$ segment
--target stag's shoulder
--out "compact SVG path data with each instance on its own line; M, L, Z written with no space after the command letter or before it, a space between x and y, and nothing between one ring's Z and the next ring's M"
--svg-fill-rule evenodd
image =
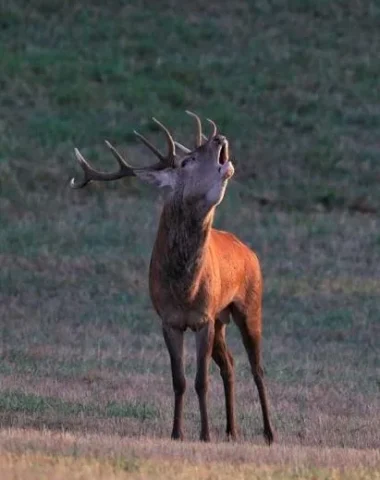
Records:
M221 230L215 229L211 229L211 239L213 244L219 249L227 249L232 252L236 252L250 260L258 263L258 258L256 254L248 245L244 243L235 235L229 232Z

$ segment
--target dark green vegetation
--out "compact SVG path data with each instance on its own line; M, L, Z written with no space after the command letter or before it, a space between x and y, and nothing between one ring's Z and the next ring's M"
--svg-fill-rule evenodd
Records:
M170 430L172 393L168 358L148 296L147 272L161 201L155 192L131 179L74 191L67 186L71 176L80 173L73 156L74 144L99 167L115 169L114 160L102 142L106 138L125 151L134 165L152 161L131 135L134 128L162 142L149 118L153 115L172 127L178 139L190 145L195 125L183 112L187 108L215 120L231 142L237 173L218 212L217 225L235 233L255 249L262 261L265 283L264 358L274 419L281 443L321 446L369 448L380 447L379 383L380 291L380 2L283 0L181 2L154 1L71 2L36 0L32 2L14 1L0 7L0 356L0 425L168 437ZM236 357L238 409L242 438L261 443L260 414L243 349L233 325L228 337ZM210 398L214 438L223 439L224 419L221 382L214 367ZM187 436L195 440L198 430L196 400L191 386L195 368L192 336L188 355Z

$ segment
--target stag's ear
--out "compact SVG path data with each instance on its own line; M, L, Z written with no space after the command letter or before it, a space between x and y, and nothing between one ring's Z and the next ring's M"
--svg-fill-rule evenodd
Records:
M160 188L168 187L170 188L174 188L175 181L176 177L176 171L172 168L167 168L160 170L137 170L139 169L134 170L136 176L145 182L156 186Z

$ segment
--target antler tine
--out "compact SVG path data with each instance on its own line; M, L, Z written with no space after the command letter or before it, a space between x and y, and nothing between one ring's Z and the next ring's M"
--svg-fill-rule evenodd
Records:
M209 140L210 140L214 137L216 136L217 132L217 127L214 121L208 118L207 117L207 121L211 124L213 128L213 132L212 133L208 139Z
M91 180L89 172L91 168L90 166L77 148L74 149L74 150L76 157L84 172L84 177L82 181L80 182L76 182L74 177L72 178L70 182L70 186L75 189L84 187L84 186L88 184Z
M160 160L161 162L165 163L165 158L159 150L148 140L145 137L135 130L134 129L134 134L154 153Z
M202 136L203 138L202 129L202 125L199 116L192 112L188 110L184 111L189 115L195 118L196 120L198 129L196 137L196 147L199 147L202 143Z
M177 147L184 153L187 154L191 152L191 150L183 145L177 141L174 142L176 146Z
M147 166L143 167L135 167L131 166L111 143L106 140L105 141L106 145L107 145L117 160L121 168L126 168L132 170L133 174L133 176L136 176L135 171L139 171L160 170L164 168L165 166L161 161L152 165ZM153 148L155 148L154 145Z
M130 165L128 163L122 156L118 151L109 141L105 140L105 143L112 153L118 162L119 163L120 169L126 168L130 169L132 169L134 168Z
M165 156L148 140L142 135L138 132L134 131L135 135L159 158L162 165L166 167L174 167L175 155L176 155L175 148L175 143L169 131L163 124L153 117L153 121L160 126L166 135L168 146L168 154Z
M94 180L103 181L109 181L129 176L136 176L136 175L133 169L114 147L107 141L106 142L107 146L109 147L117 160L119 165L119 170L116 172L105 172L99 171L93 168L83 156L77 148L74 149L75 154L78 161L84 173L84 177L82 181L77 182L73 176L70 182L70 186L75 189L82 188L87 185L90 181Z
M165 159L169 164L169 166L173 166L176 153L174 140L168 129L159 121L154 117L152 117L152 120L163 130L166 135L167 142L168 146L168 153Z

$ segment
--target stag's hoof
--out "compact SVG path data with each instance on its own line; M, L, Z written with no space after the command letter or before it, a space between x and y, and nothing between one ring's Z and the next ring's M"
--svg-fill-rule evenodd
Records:
M270 446L275 440L275 435L272 429L270 427L269 429L265 429L263 433L264 434L264 438L268 446Z
M171 435L171 439L173 440L182 441L184 440L184 436L182 432L181 431L177 432L178 431L173 431Z
M227 437L227 441L231 442L235 442L237 439L237 433L234 431L229 431L227 432L226 433Z
M200 441L205 442L210 442L210 435L207 431L206 433L201 433L200 437Z

